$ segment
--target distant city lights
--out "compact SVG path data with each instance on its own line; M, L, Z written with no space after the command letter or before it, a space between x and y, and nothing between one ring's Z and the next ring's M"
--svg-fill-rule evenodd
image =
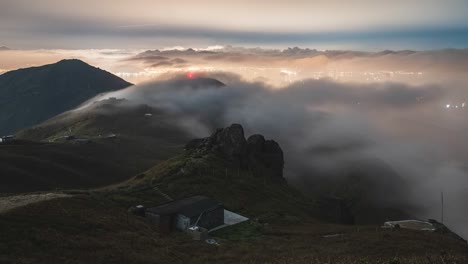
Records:
M446 104L445 107L447 109L454 109L465 108L466 104L466 102L462 102L464 103L459 104L461 105L457 104Z
M282 69L280 72L280 73L291 76L292 75L297 75L297 72L293 71L287 70Z

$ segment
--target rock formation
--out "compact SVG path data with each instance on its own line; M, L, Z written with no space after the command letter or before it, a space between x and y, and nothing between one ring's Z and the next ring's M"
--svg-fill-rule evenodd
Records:
M261 135L252 135L246 140L242 126L238 124L233 124L226 128L217 129L216 132L209 137L201 139L196 139L189 142L186 146L186 150L196 151L203 153L214 152L222 155L236 166L254 171L261 171L270 175L272 179L283 180L283 171L284 163L283 152L278 143L272 140L267 140Z

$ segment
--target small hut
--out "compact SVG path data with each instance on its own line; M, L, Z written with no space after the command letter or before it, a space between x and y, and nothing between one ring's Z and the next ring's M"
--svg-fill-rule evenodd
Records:
M191 227L196 226L208 229L211 229L220 226L224 224L224 209L221 203L213 199L203 196L193 196L191 197L174 201L155 207L146 209L146 217L153 223L157 225L161 233L168 233L176 229L182 231L186 231Z

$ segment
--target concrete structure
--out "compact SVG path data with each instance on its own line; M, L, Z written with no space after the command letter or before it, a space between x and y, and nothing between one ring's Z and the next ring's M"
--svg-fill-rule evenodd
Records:
M195 226L194 226L187 229L188 234L190 234L193 240L204 240L208 238L208 231L206 228Z
M196 226L208 229L211 229L224 224L224 212L223 205L216 200L203 196L195 196L171 202L155 207L146 209L146 217L153 223L157 225L160 232L163 233L168 233L176 229L182 231L186 231L191 227Z
M209 232L213 232L220 229L230 226L238 224L249 220L249 219L243 216L227 210L225 208L224 210L224 225L219 226L209 230Z

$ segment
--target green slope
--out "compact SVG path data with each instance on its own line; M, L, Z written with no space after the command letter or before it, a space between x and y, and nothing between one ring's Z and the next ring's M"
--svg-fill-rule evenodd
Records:
M161 163L147 171L125 182L113 187L122 199L127 192L129 201L137 189L140 194L148 192L148 196L152 196L154 186L174 199L197 195L205 195L219 200L230 210L236 211L251 217L263 218L269 221L276 219L287 219L308 218L314 214L314 201L307 199L298 191L288 186L286 182L273 181L269 176L261 173L238 168L219 156L211 154L200 156L189 151L178 156Z
M71 188L89 188L102 186L122 181L131 177L140 172L144 171L158 163L180 153L184 145L191 137L174 122L175 117L160 110L143 105L129 105L126 101L112 99L97 103L85 111L70 111L55 117L37 126L18 132L15 137L22 143L6 144L0 144L0 178L3 182L0 186L0 192L23 192ZM90 143L82 144L73 140L63 139L68 135L72 135L77 138L84 138L89 139ZM115 134L115 138L105 138L110 134ZM148 113L152 113L152 117L144 116Z

